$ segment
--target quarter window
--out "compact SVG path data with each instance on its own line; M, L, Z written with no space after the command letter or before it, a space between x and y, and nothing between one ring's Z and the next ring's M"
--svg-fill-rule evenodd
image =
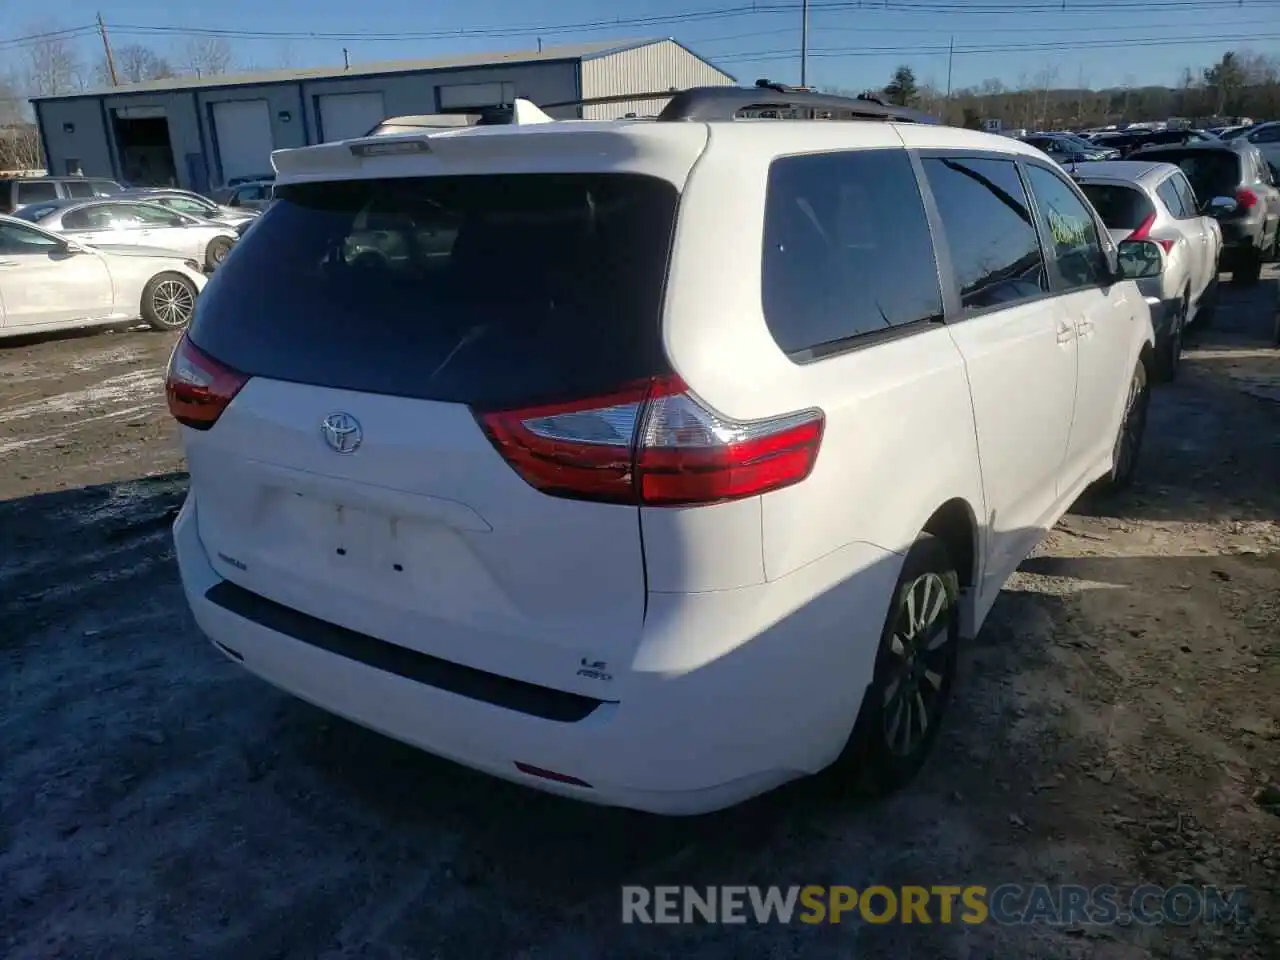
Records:
M777 344L794 359L812 359L858 336L941 317L941 297L931 235L915 175L906 152L875 150L806 155L775 160L770 167L767 190L762 271L762 304L767 324Z
M1187 217L1188 213L1184 208L1183 200L1177 190L1172 178L1161 183L1157 190L1157 194L1170 212L1175 218L1182 219Z
M1186 218L1193 218L1199 215L1201 204L1184 175L1180 172L1170 179L1182 201Z
M1046 293L1050 288L1030 206L1015 164L1011 161L962 157L926 158L923 165L941 217L962 302L967 312L1011 305Z
M1065 290L1104 285L1110 277L1106 258L1095 220L1087 206L1064 180L1043 167L1027 165L1030 186L1039 208L1042 224L1054 252L1057 274Z

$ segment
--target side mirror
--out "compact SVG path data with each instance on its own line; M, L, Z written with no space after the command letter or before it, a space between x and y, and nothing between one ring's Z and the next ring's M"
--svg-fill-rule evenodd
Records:
M1233 197L1223 196L1216 196L1211 198L1206 207L1207 212L1212 216L1220 216L1230 214L1235 212L1238 206L1237 202Z
M177 215L170 217L169 224L174 227L183 227L187 226L188 222L185 218Z
M63 246L64 252L69 255L75 255L84 254L88 252L86 248L80 244L71 240L66 240Z
M1117 253L1117 280L1138 280L1161 276L1164 268L1164 253L1160 246L1152 240L1123 241L1119 246Z

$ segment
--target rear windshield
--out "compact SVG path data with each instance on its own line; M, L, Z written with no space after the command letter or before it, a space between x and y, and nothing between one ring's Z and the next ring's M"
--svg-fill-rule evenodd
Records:
M275 200L204 290L190 335L198 347L246 374L346 389L485 406L514 405L605 391L665 369L659 323L678 192L666 181L630 174L525 174L414 178L295 185L277 188Z
M1142 160L1174 164L1183 170L1191 184L1196 197L1207 200L1219 196L1234 196L1241 182L1241 157L1232 149L1185 149L1167 148L1143 151Z
M1101 217L1107 228L1121 230L1135 230L1149 216L1154 212L1154 206L1140 190L1118 185L1081 183L1081 188Z

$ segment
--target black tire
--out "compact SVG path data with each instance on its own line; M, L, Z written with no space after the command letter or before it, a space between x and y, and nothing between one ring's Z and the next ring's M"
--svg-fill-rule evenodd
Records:
M1167 383L1176 378L1179 369L1183 347L1183 338L1188 310L1188 302L1185 294L1183 299L1179 301L1177 313L1164 337L1157 342L1155 359L1153 364L1152 379L1154 383Z
M141 316L154 330L164 331L183 329L188 325L193 314L198 293L194 284L181 274L165 272L157 275L149 281L143 291L141 307Z
M1216 318L1220 291L1220 284L1215 270L1215 275L1202 295L1193 324L1196 329L1206 329L1210 327Z
M959 583L956 566L942 540L923 532L909 550L898 578L877 651L873 678L865 693L859 714L848 742L835 767L841 784L863 794L882 795L906 785L918 772L936 739L955 681L959 640ZM913 637L908 634L911 604L927 602L934 616ZM941 598L941 606L933 610L934 598Z
M1135 476L1144 438L1150 394L1146 365L1139 362L1130 381L1126 404L1113 450L1113 464L1110 472L1097 483L1100 490L1106 492L1119 492L1131 486Z
M226 237L215 237L208 245L206 250L205 263L206 270L211 272L218 267L230 252L234 244L232 240Z
M1262 256L1261 251L1252 248L1248 251L1240 253L1241 261L1232 271L1232 282L1241 285L1252 285L1257 283L1260 277L1262 265Z

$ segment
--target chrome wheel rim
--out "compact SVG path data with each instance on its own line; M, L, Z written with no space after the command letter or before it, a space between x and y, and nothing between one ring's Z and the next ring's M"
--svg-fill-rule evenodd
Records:
M952 597L942 576L931 571L913 580L904 589L889 645L888 682L884 689L882 714L886 747L895 755L906 758L918 750L933 728L946 690L950 668L952 631Z
M1142 390L1138 376L1135 374L1131 381L1120 431L1116 443L1116 449L1113 456L1115 464L1115 477L1125 477L1131 469L1141 432L1141 419L1137 416Z
M192 315L195 300L193 292L183 283L177 280L162 280L155 288L153 295L153 308L160 321L167 326L178 326L186 324Z

